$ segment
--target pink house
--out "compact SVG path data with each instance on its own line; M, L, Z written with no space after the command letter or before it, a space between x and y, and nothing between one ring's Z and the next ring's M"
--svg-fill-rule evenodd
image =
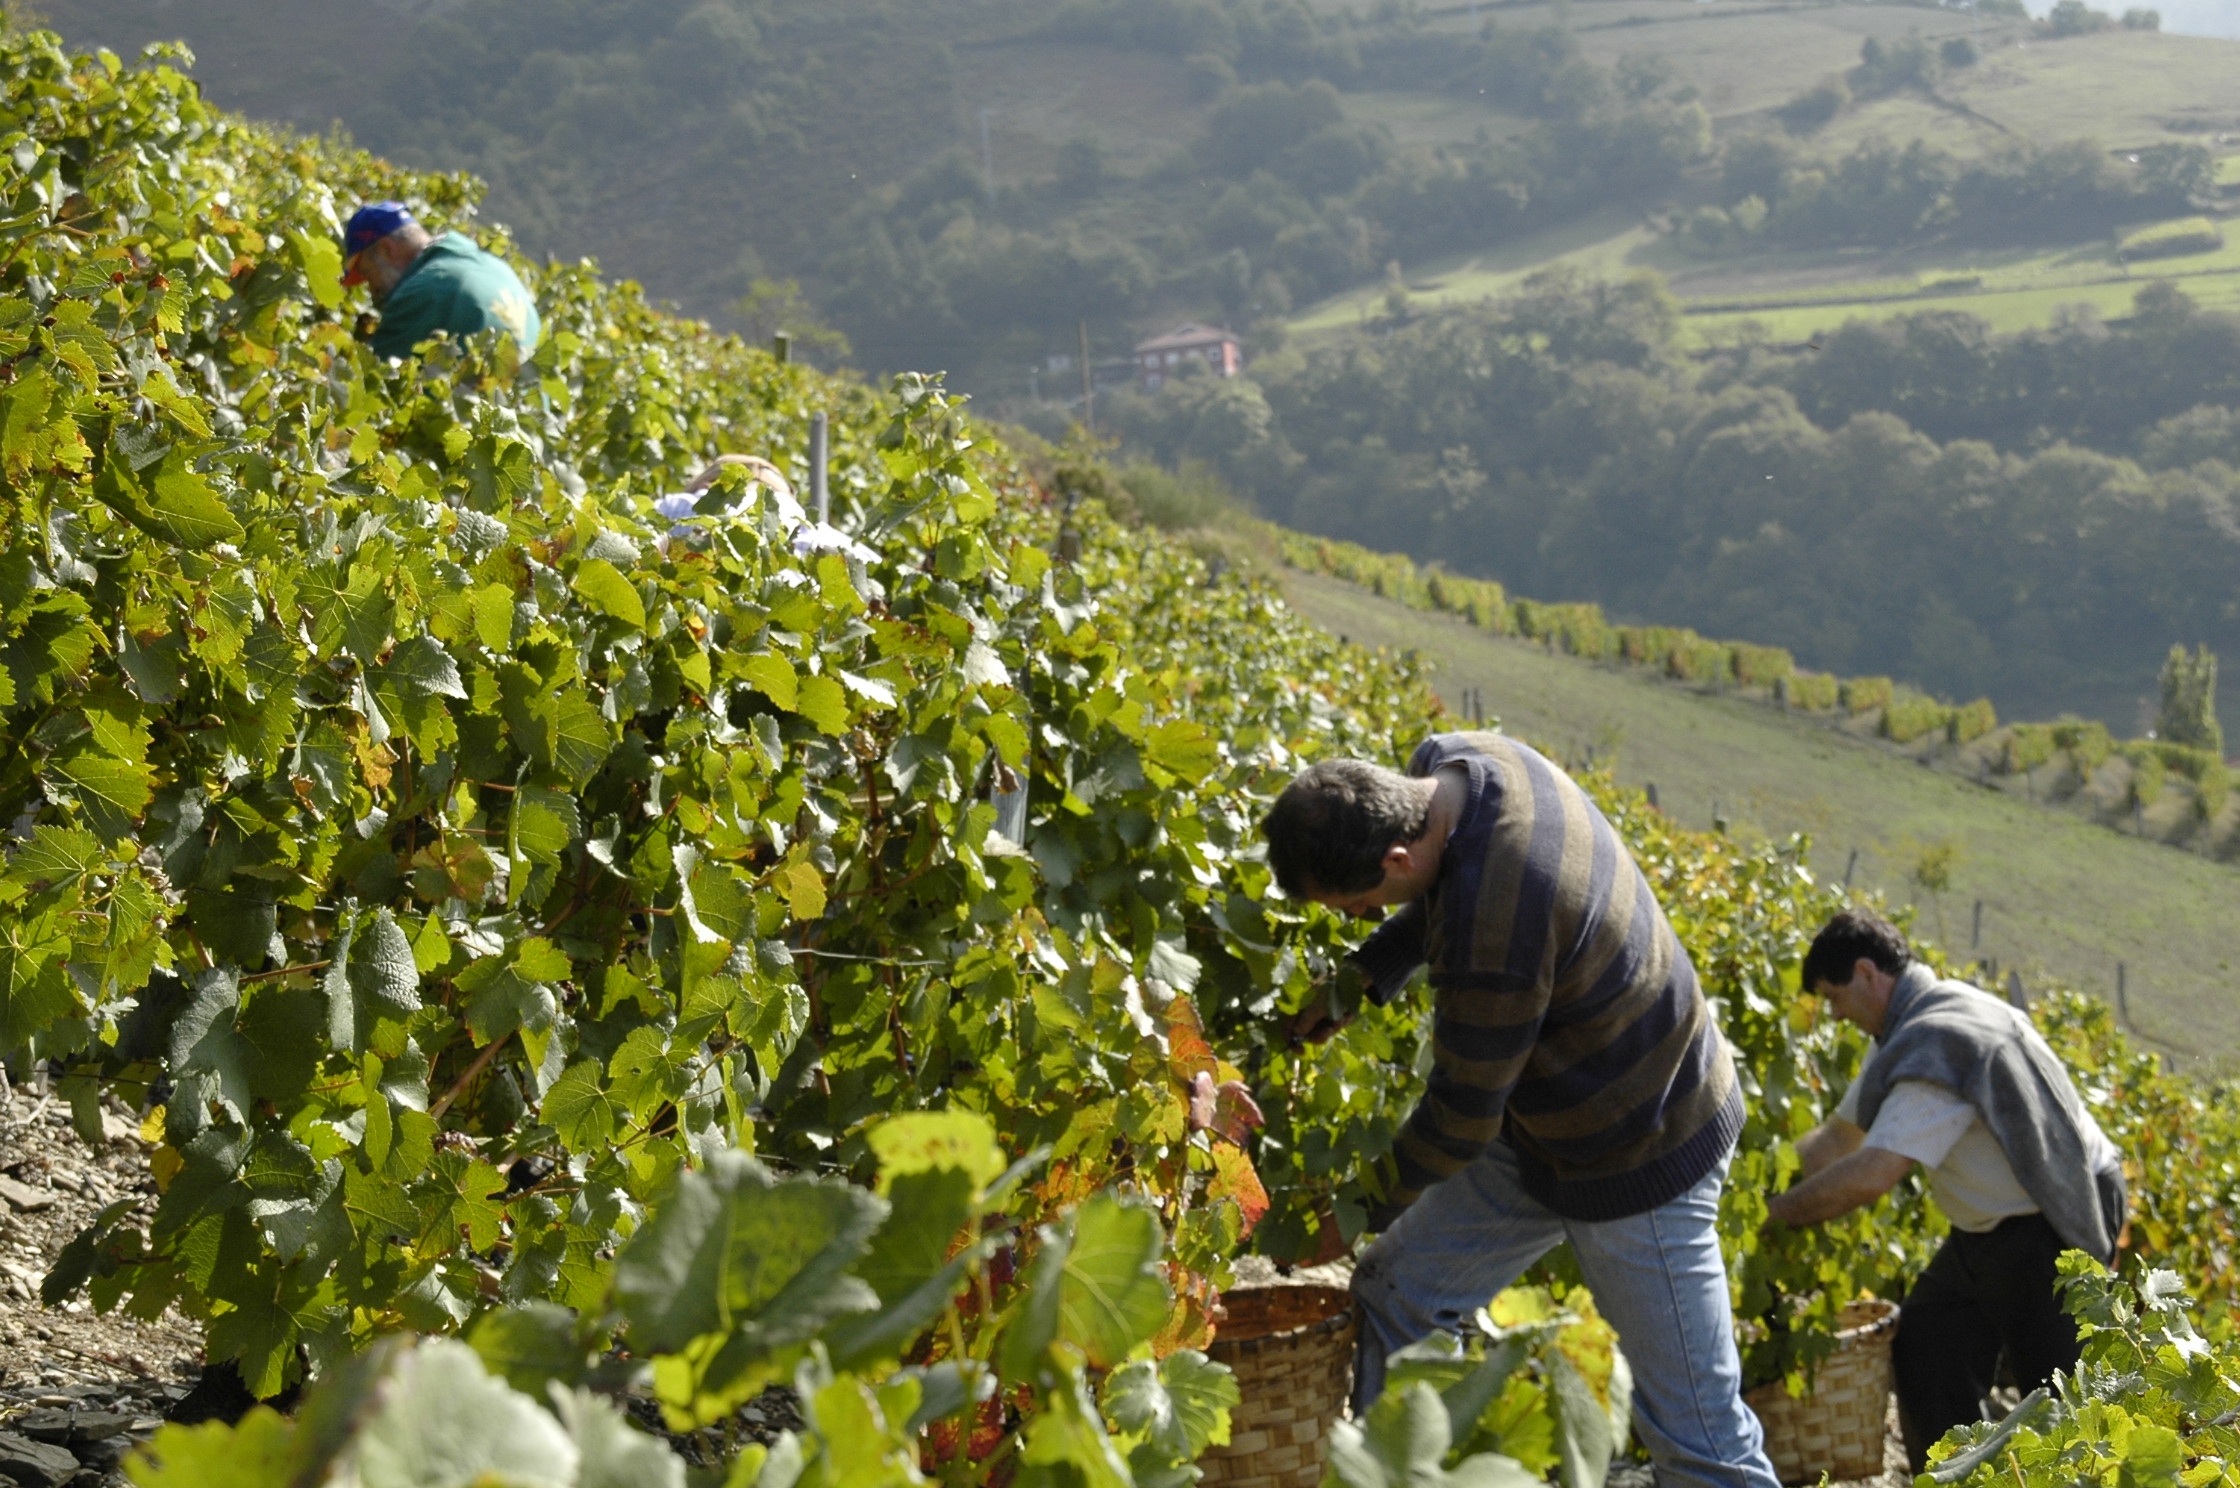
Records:
M1139 342L1134 351L1145 390L1155 390L1190 358L1200 362L1218 377L1235 376L1242 368L1241 341L1231 332L1192 321L1170 332Z

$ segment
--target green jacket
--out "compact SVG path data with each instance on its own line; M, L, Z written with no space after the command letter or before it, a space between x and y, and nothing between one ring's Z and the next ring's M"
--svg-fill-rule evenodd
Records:
M413 262L381 308L381 322L370 338L373 348L384 357L403 357L439 331L462 337L495 326L506 331L526 357L535 350L542 327L529 291L507 262L483 250L464 234L451 232L433 240Z

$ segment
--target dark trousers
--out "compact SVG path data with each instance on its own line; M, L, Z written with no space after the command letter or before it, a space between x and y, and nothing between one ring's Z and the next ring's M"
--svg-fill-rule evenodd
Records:
M2011 1217L1987 1233L1954 1231L1906 1296L1893 1349L1896 1390L1909 1466L1916 1475L1925 1470L1927 1448L1957 1425L1983 1419L1982 1401L1994 1384L2002 1350L2014 1381L2025 1391L2050 1383L2055 1370L2074 1370L2080 1356L2076 1322L2061 1309L2056 1292L2056 1261L2065 1246L2042 1214Z

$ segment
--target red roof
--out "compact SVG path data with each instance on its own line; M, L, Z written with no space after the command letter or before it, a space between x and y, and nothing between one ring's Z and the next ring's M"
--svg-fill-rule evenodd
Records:
M1239 338L1231 332L1192 321L1167 333L1139 342L1135 349L1138 354L1171 350L1182 350L1225 343L1239 343Z

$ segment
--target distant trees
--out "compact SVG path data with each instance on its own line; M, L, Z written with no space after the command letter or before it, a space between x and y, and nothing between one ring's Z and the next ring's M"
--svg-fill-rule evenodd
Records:
M1214 83L1215 103L1199 136L1175 156L1125 177L1067 145L1051 182L1006 186L991 199L970 158L949 154L863 199L830 237L845 246L820 264L818 296L872 364L946 366L969 385L1038 360L1043 347L1070 344L1076 320L1087 318L1102 344L1133 334L1152 306L1196 303L1250 324L1373 275L1381 265L1494 242L1630 194L1652 199L1713 151L1709 115L1650 57L1597 67L1563 30L1490 28L1475 37L1428 29L1414 12L1390 9L1363 21L1281 0L1074 0L1048 24L1055 35L1168 53ZM1538 120L1522 133L1436 148L1399 145L1386 130L1349 116L1341 88L1379 83L1449 88Z
M2090 140L2044 145L2012 139L1978 156L1962 157L1919 138L1901 145L1875 136L1834 160L1810 159L1778 131L1758 131L1727 142L1722 172L1722 208L1729 212L1747 197L1768 208L1753 236L1784 244L1898 244L1936 233L2010 238L2107 230L2121 222L2185 211L2215 190L2215 158L2206 146L2174 141L2148 146L2119 161ZM1927 52L1899 48L1877 49L1870 39L1871 75L1881 79L1911 75ZM1808 111L1800 98L1780 115L1793 127Z
M1234 383L1195 378L1105 405L1131 448L1167 461L1204 460L1278 520L1498 579L1520 592L1602 602L1616 616L1785 645L1816 670L1899 675L1949 696L1991 695L2008 714L2091 706L2125 716L2174 637L2240 645L2231 597L2240 565L2240 473L2240 371L2240 317L2205 314L2179 297L2128 328L2077 318L2049 331L1998 337L1975 318L1947 311L1829 333L1816 354L1787 358L1749 349L1701 361L1681 354L1675 304L1654 278L1606 283L1548 274L1500 306L1430 315L1344 345L1272 355ZM1873 601L1847 603L1866 575Z
M2161 701L2156 733L2159 740L2205 751L2222 759L2225 739L2215 709L2217 658L2204 644L2189 655L2182 645L2173 645L2160 674Z

